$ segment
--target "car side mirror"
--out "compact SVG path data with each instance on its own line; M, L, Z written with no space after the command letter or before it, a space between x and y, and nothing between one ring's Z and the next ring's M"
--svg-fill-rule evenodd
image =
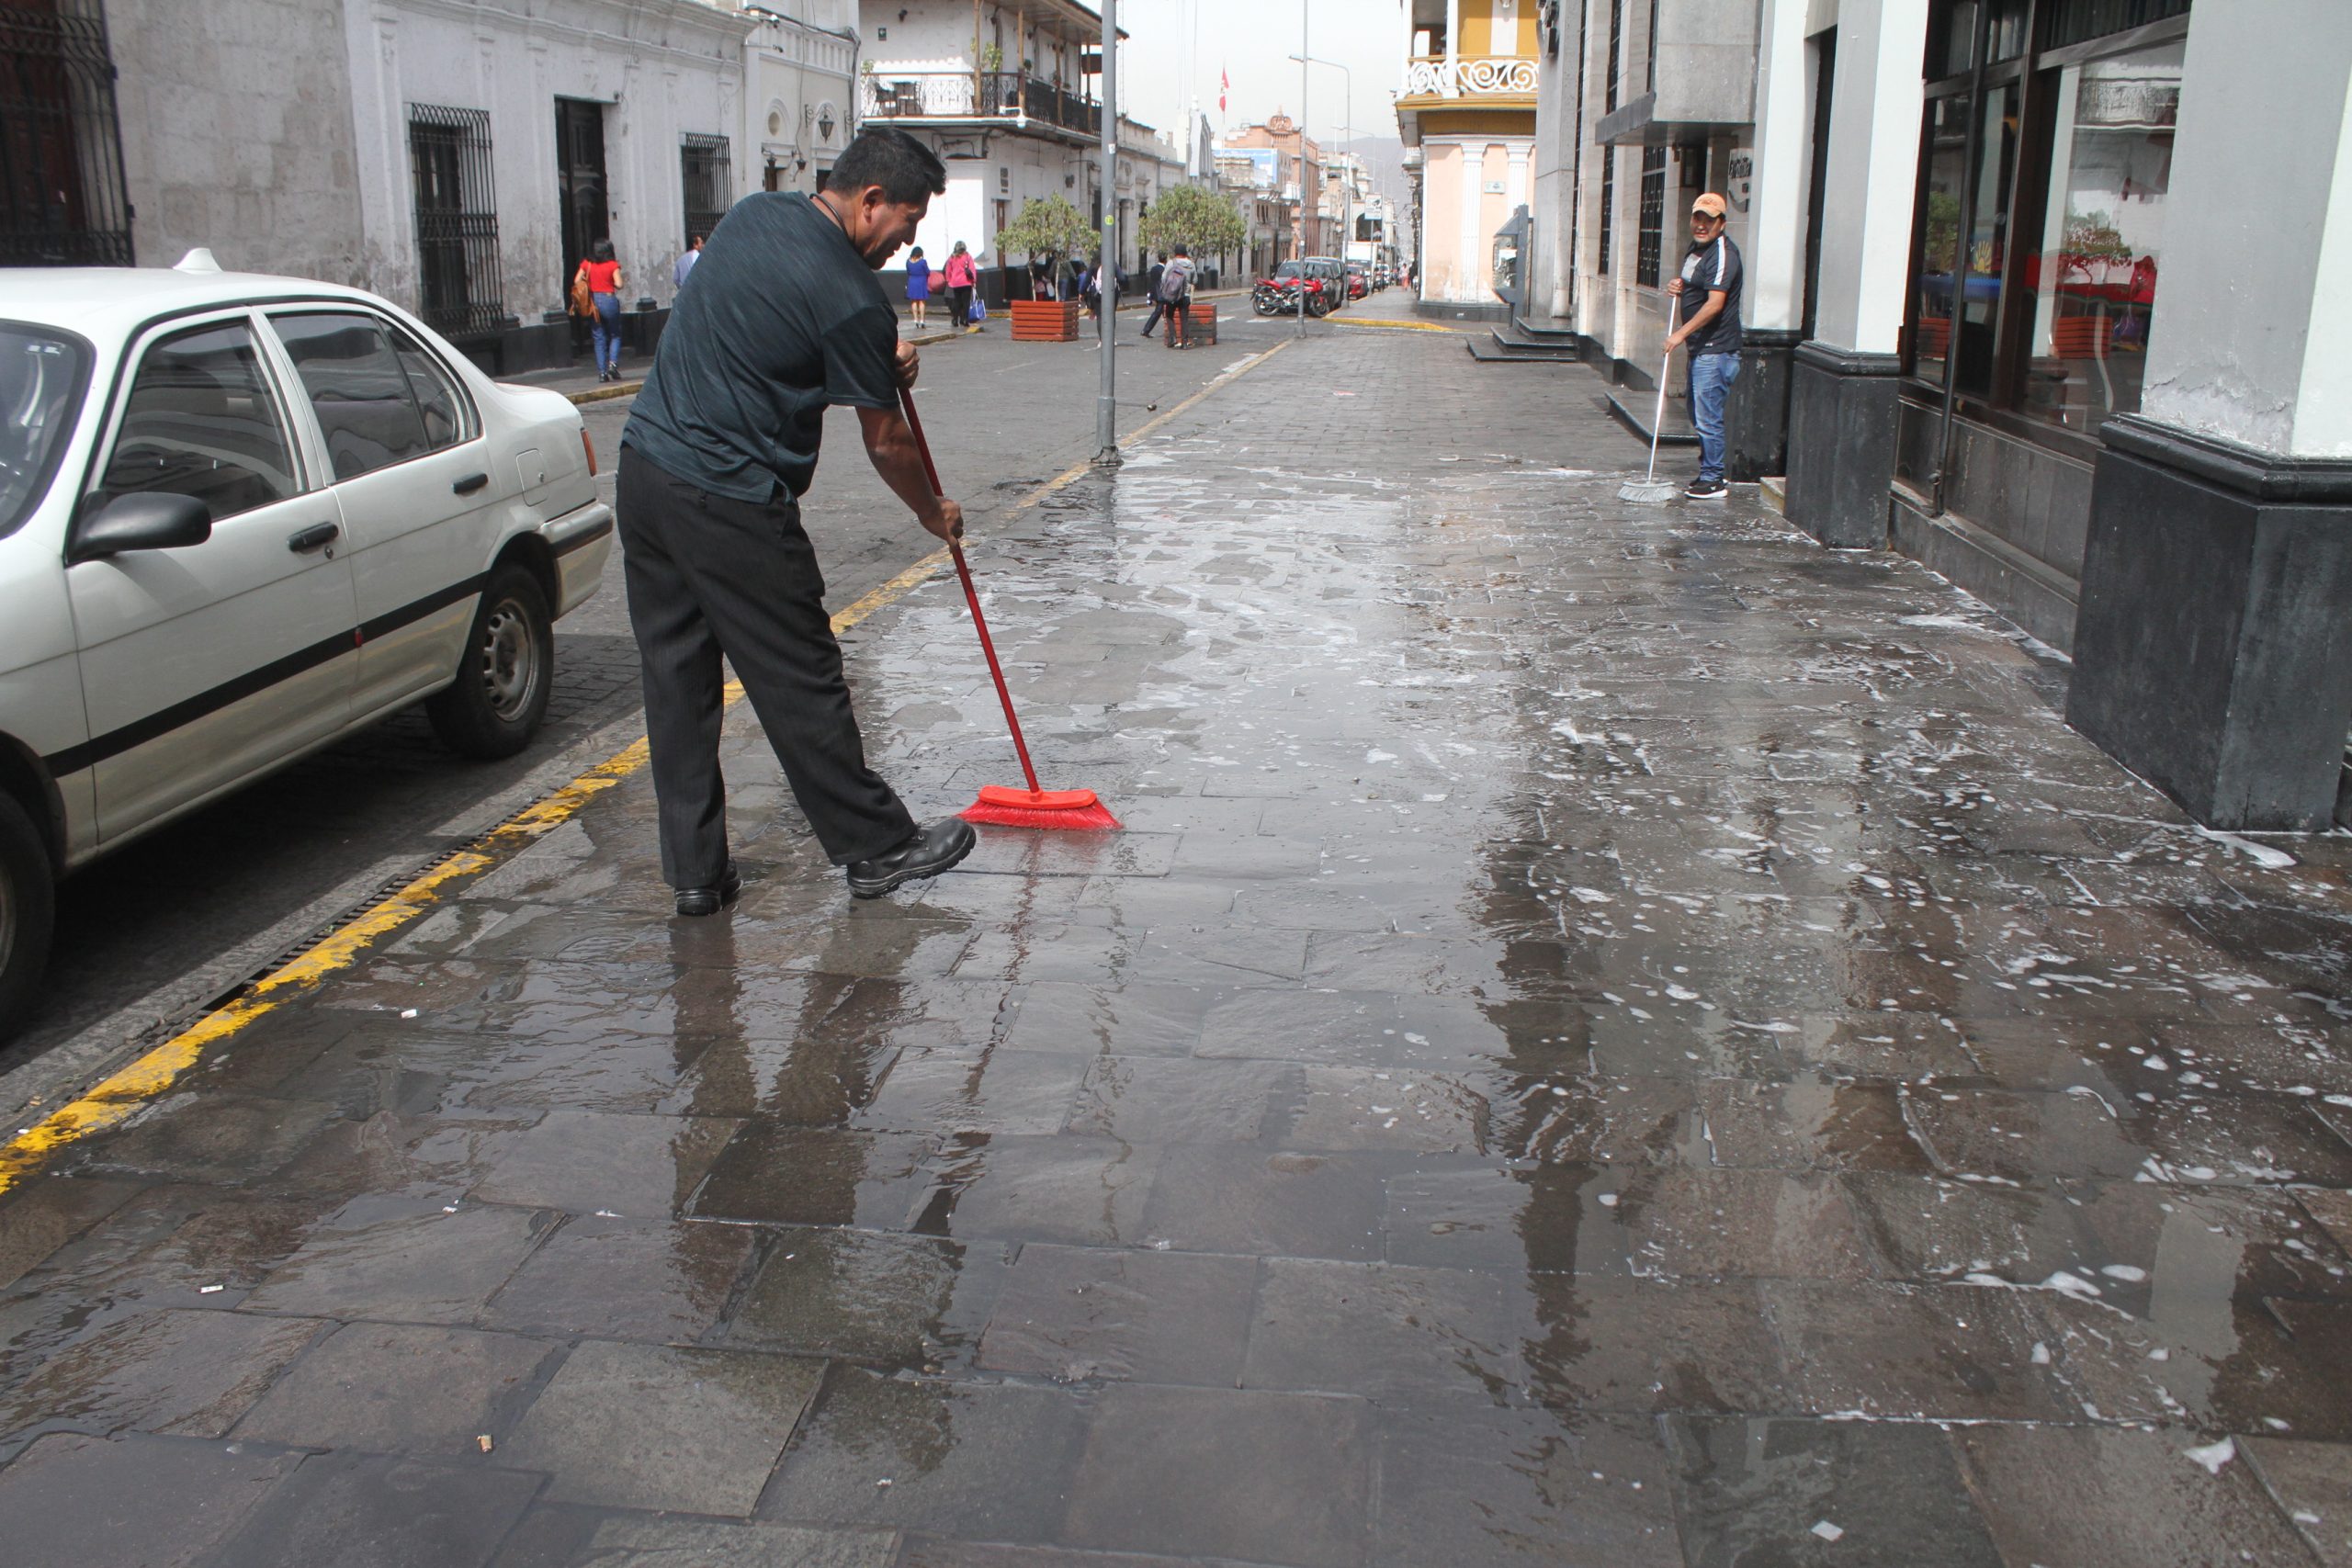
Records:
M78 564L130 551L182 547L203 543L209 538L212 520L209 504L194 497L169 491L142 491L119 496L81 519L69 556L69 564Z

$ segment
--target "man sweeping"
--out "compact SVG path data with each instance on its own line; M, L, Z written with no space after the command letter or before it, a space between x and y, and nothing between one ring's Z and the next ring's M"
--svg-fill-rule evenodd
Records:
M1738 251L1726 233L1726 202L1721 194L1708 192L1695 198L1690 215L1692 236L1679 276L1668 283L1667 292L1679 299L1684 321L1668 340L1668 351L1688 346L1689 402L1701 444L1701 471L1683 494L1695 500L1721 500L1726 497L1724 412L1728 390L1737 378L1744 338L1739 314L1744 267Z
M737 204L705 243L693 288L681 293L621 440L616 509L631 620L639 645L663 874L681 916L709 916L737 897L741 882L727 841L719 745L723 708L721 656L732 664L820 844L862 898L948 870L971 851L973 829L954 817L920 829L890 786L867 766L814 551L800 521L799 500L813 481L826 407L854 408L869 461L925 528L945 541L961 537L961 506L933 493L898 403L899 388L914 383L918 363L875 273L912 237L932 197L945 190L944 164L903 130L863 131L837 163L820 194L756 192Z

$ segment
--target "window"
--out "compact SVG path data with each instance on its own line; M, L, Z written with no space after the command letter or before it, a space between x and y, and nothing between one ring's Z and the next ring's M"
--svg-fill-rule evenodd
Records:
M1600 220L1598 227L1598 272L1604 275L1611 271L1612 254L1616 148L1605 145L1600 151L1602 163L1600 196Z
M103 6L95 0L65 0L65 4L0 5L0 265L132 265L131 214L126 195L116 103L116 81Z
M1635 283L1653 288L1659 286L1665 205L1667 151L1663 145L1644 147L1640 190Z
M2092 432L2110 415L2139 409L2157 281L2185 46L2175 43L2061 69L2057 75L2052 170L2035 276L2024 405L2036 417L2075 430Z
M350 312L273 316L272 321L293 363L322 431L335 479L345 479L419 456L432 449L408 378L379 325L370 317Z
M0 538L15 531L42 500L74 425L91 361L81 340L28 324L0 324Z
M498 252L498 228L492 173L490 123L487 111L413 104L409 106L411 151L419 260L420 315L438 331L458 333L494 332L505 316Z
M2151 333L2185 51L2187 0L1932 0L1928 66L1951 73L1928 83L1908 316L1910 371L1922 380L2031 421L2019 426L2088 434L2113 414L2137 411Z
M733 202L730 170L730 143L724 136L687 134L682 138L681 164L684 198L684 235L710 235Z
M248 322L239 321L196 328L161 339L144 353L132 383L113 450L100 478L99 491L107 501L125 494L162 492L190 496L207 503L216 522L301 492L284 414L260 360Z
M476 429L471 405L445 365L408 333L395 328L390 330L394 346L419 407L428 444L435 451L470 439Z
M1605 111L1613 112L1619 106L1619 87L1623 41L1624 0L1611 0L1610 26L1605 80Z

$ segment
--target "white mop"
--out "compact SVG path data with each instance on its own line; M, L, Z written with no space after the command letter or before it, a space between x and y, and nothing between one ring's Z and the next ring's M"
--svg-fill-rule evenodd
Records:
M1679 295L1669 296L1668 345L1662 359L1654 420L1647 477L1642 481L1629 481L1621 487L1618 497L1621 501L1641 503L1663 503L1674 496L1678 488L1672 481L1657 482L1655 478L1656 462L1667 394L1667 379L1671 359L1671 341L1679 303Z

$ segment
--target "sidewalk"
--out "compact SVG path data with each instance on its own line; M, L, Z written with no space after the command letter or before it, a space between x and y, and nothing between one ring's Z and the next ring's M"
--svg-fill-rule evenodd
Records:
M1626 507L1614 491L1644 458L1575 367L1518 367L1509 400L1447 334L1315 330L1175 417L1109 479L1080 478L974 544L973 561L1046 783L1098 789L1126 823L1112 836L991 832L959 873L859 904L808 843L747 709L729 716L727 766L746 894L728 917L670 920L641 770L340 972L221 1040L130 1122L73 1143L0 1201L0 1534L10 1563L427 1564L1283 1565L2343 1563L2352 1547L2351 840L2208 838L2059 722L2064 671L1907 561L1820 552L1753 502ZM844 637L873 754L922 815L1019 776L953 578L932 578Z

